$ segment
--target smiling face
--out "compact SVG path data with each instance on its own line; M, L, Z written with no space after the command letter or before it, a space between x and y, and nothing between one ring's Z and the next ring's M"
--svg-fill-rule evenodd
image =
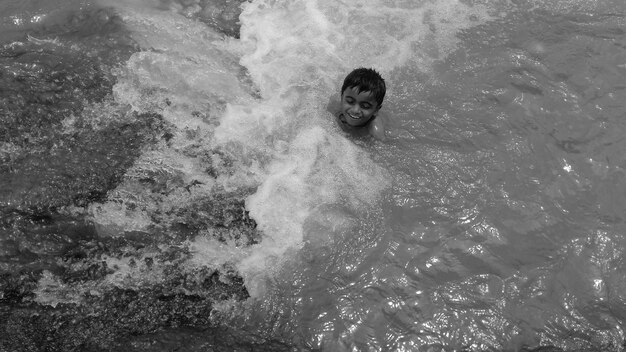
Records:
M363 126L368 123L371 119L375 117L380 108L380 107L370 91L358 91L358 87L349 87L344 90L341 99L341 113L340 118L341 122L352 127L358 127Z

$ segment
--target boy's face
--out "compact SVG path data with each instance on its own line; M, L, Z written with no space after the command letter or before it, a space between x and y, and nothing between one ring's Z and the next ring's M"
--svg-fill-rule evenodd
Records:
M374 97L371 93L371 91L363 91L357 92L358 88L356 87L348 87L343 91L341 98L341 112L343 116L342 121L346 124L353 127L357 127L365 125L374 117L375 117L380 108Z

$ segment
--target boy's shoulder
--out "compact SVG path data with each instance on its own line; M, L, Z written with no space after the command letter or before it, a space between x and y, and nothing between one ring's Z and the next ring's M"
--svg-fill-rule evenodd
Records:
M386 140L387 119L387 115L379 113L369 125L368 128L370 134L375 138L381 140Z

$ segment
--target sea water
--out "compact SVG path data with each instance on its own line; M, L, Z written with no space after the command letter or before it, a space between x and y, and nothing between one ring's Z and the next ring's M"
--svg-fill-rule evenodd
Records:
M4 218L0 252L3 272L29 272L34 276L30 306L37 315L57 306L80 307L117 289L137 292L171 280L174 272L228 271L242 280L248 296L235 296L212 304L209 322L254 337L237 348L253 348L258 341L281 341L267 350L375 351L512 351L550 346L556 350L623 350L626 312L625 229L626 204L625 155L626 4L621 0L575 1L386 0L198 1L140 0L82 1L32 1L8 1L1 5L4 96L27 96L31 87L51 83L56 74L74 77L67 104L54 93L36 98L51 107L45 121L37 108L15 118L12 105L3 105L1 204ZM382 111L391 118L387 140L357 139L343 133L326 109L330 96L337 95L344 76L355 67L373 67L385 78L388 89ZM62 279L69 247L87 253L93 241L108 244L127 240L117 256L101 249L103 272L75 282ZM171 335L187 336L181 331L168 334L184 350L211 350ZM14 78L51 68L54 74L38 76L22 85ZM191 318L184 325L165 322L145 332L164 331L180 325L195 327ZM180 297L207 294L200 288L176 288ZM73 261L73 267L92 265L93 257ZM217 199L234 208L211 209ZM6 285L0 300L12 298Z

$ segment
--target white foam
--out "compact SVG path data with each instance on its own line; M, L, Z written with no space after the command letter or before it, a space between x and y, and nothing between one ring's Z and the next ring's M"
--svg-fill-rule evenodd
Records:
M394 69L409 65L427 71L427 65L454 50L458 31L488 20L486 8L479 6L469 6L457 0L418 3L363 0L347 3L327 0L255 1L243 3L241 40L226 39L201 24L170 11L162 11L154 0L115 1L115 5L145 51L135 54L118 76L119 81L114 90L117 103L130 105L136 112L158 112L178 130L169 145L142 157L130 173L147 164L189 175L188 180L201 178L204 165L199 154L210 154L214 147L224 151L234 159L236 171L221 176L215 181L227 190L257 187L257 192L247 199L246 206L263 235L261 243L248 249L229 251L216 262L207 259L207 252L216 255L201 238L195 245L196 257L216 265L221 261L232 261L244 277L252 295L262 295L264 277L300 248L305 240L319 242L331 241L335 231L347 231L359 217L361 208L376 207L382 191L389 186L389 176L367 154L338 131L325 107L330 95L335 94L345 74L357 66L373 67L387 78ZM135 224L110 211L107 216L97 213L95 217L127 227ZM199 153L197 158L181 151L191 145ZM239 64L244 65L255 86L246 83L244 71ZM197 191L209 195L213 184L207 180L207 186ZM389 94L393 94L393 82L388 82ZM326 226L316 226L323 222L334 222ZM429 51L421 51L421 45L428 46Z
M362 66L375 68L385 76L395 68L410 65L425 65L424 54L415 48L426 42L437 49L428 57L431 61L443 58L455 48L458 30L482 23L489 18L484 6L469 6L457 1L429 2L419 5L408 3L392 5L387 1L370 0L345 3L333 1L296 0L287 2L255 1L245 4L241 18L241 39L237 44L242 63L248 70L259 90L262 99L229 105L215 133L217 144L240 146L240 157L258 160L254 173L259 183L257 192L247 199L246 206L264 234L263 240L239 266L247 280L267 271L301 247L304 241L331 241L333 234L314 234L315 231L344 231L356 220L362 207L375 206L382 190L389 186L385 172L364 152L327 124L331 118L323 107L329 96L335 93L342 77L353 68ZM314 231L304 231L305 224L320 224L315 218L336 223L323 226L310 225ZM346 210L336 214L356 214L356 219L346 216L330 216L337 208ZM393 92L393 82L389 82L390 91Z
M211 195L215 180L206 170L211 166L205 157L211 154L211 141L218 118L224 112L227 103L252 99L252 89L242 83L242 69L238 62L238 58L228 51L223 36L209 29L202 23L190 20L174 12L161 9L158 1L142 0L114 1L107 5L115 7L120 16L133 33L133 37L143 50L133 54L124 67L117 70L117 82L113 89L115 104L128 107L140 119L142 113L159 113L170 127L172 134L167 141L146 150L127 173L124 182L109 194L109 201L90 207L92 216L102 235L120 235L127 231L147 231L150 227L154 213L186 206ZM177 181L188 187L179 187L165 195L160 196L151 194L149 187L142 186L135 181L147 175L156 175L162 179L157 182Z

